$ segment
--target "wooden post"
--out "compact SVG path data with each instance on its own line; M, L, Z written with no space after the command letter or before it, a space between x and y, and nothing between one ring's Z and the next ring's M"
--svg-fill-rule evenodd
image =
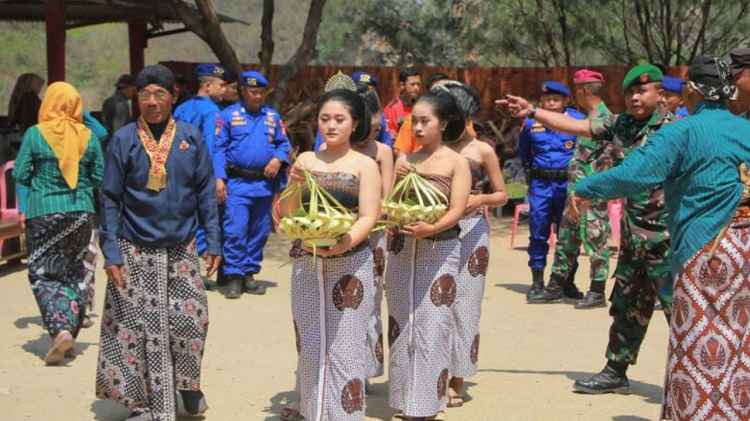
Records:
M138 20L128 22L129 42L130 68L130 73L135 76L145 67L145 49L147 45L146 30L146 21Z
M65 25L65 0L48 0L46 3L46 46L48 74L47 78L49 83L65 80L65 58L66 54L65 47L66 32Z

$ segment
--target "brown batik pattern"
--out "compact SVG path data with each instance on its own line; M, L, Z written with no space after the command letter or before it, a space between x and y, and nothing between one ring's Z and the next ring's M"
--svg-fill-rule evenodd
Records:
M300 341L296 379L296 391L299 397L299 410L306 420L330 420L359 421L365 419L364 382L368 375L372 351L367 342L368 323L372 315L375 290L373 280L373 257L370 247L362 247L344 256L328 258L314 257L306 253L293 259L292 280L292 311Z
M675 281L666 379L664 388L663 419L699 421L718 420L750 420L750 217L735 221L723 236L715 252L711 252L712 241L684 264Z
M385 251L387 247L387 239L384 231L379 231L371 234L369 238L370 246L373 251L373 258L375 297L372 315L368 323L368 346L371 350L370 367L368 371L368 378L378 377L384 374L383 355L383 329L381 317L383 290L383 280L385 269Z
M336 308L340 311L344 311L344 309L348 308L356 310L362 302L364 293L362 283L358 278L352 275L344 275L336 284L333 289L333 302Z
M353 379L347 383L342 391L341 398L341 405L345 412L350 415L358 411L364 411L364 396L365 392L363 382L359 379Z
M452 307L457 327L453 349L451 369L451 375L460 377L467 378L476 374L478 357L478 339L480 331L481 306L483 299L486 275L489 261L489 232L490 228L486 218L481 215L465 216L459 223L461 250L460 268L456 281L456 297Z
M450 304L455 297L455 277L458 271L459 259L459 239L435 241L430 239L418 240L406 235L401 253L389 255L386 267L387 296L390 315L389 324L390 359L389 372L389 405L408 417L430 417L445 409L446 399L436 392L436 384L445 369L450 366L455 321Z

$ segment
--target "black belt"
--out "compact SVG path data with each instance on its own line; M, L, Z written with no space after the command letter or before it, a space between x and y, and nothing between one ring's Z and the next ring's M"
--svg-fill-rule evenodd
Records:
M568 173L567 169L559 170L550 170L546 169L532 168L530 172L531 179L532 178L540 179L550 181L568 181Z
M228 177L233 178L242 178L248 180L265 180L266 178L263 170L253 170L242 168L232 165L227 165L226 169L226 173Z

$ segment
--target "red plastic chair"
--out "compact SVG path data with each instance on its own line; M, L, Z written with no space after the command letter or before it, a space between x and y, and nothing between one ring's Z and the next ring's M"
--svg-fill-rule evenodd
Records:
M512 250L517 231L521 213L524 212L528 213L530 211L530 207L528 203L520 203L515 206L514 211L514 217L512 226L511 230L510 247ZM551 228L550 237L549 235L548 243L551 250L555 249L557 239L556 238L556 231L557 227L554 223Z

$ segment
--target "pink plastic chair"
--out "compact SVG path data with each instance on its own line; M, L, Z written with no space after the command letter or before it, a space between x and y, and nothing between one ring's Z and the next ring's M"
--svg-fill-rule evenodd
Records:
M19 215L18 207L17 203L12 207L9 206L8 201L8 183L7 174L12 172L14 168L14 161L7 161L2 167L2 172L0 175L0 219L4 220L13 219L18 219Z
M612 240L618 248L620 244L620 225L623 214L623 203L621 199L617 200L613 200L608 202L608 214L610 223L611 231L611 236Z
M529 203L520 203L515 206L514 211L514 216L513 223L511 229L510 248L512 249L514 245L514 242L517 231L521 213L525 212L528 213L530 209ZM557 227L554 223L551 228L550 237L549 235L548 243L551 250L555 249L557 239L556 238L556 231Z

